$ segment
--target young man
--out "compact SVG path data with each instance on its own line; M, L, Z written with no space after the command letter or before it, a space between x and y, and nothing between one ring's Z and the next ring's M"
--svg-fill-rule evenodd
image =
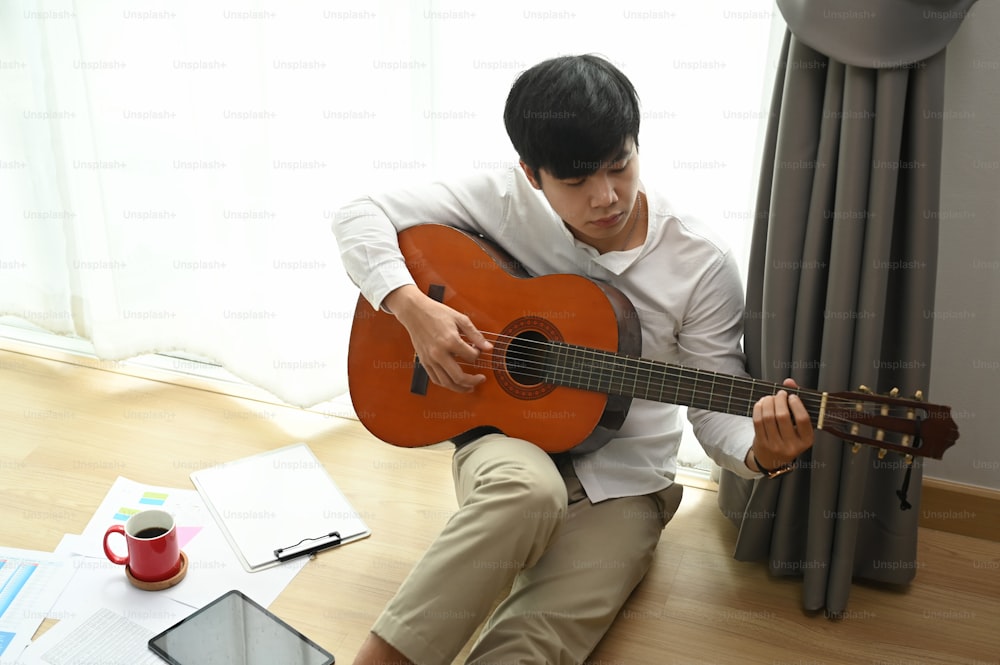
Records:
M642 325L643 357L745 376L742 350L742 287L733 257L697 223L677 217L665 198L640 184L638 142L640 111L634 87L620 71L602 58L587 55L546 60L519 75L509 94L504 116L507 131L520 159L519 167L362 199L340 210L334 228L346 269L371 304L395 315L408 333L432 383L459 392L473 391L488 377L462 369L492 346L469 318L419 291L406 269L396 242L399 230L433 221L484 234L523 264L531 274L574 273L610 283L629 296ZM453 466L459 509L377 620L355 663L448 664L485 620L468 662L479 664L577 664L589 655L649 567L662 530L680 503L681 486L673 482L682 428L678 406L635 400L615 439L589 455L549 455L532 443L493 433L456 447ZM755 404L752 419L692 409L686 411L700 443L718 464L748 478L787 465L812 444L813 429L799 397L782 391Z

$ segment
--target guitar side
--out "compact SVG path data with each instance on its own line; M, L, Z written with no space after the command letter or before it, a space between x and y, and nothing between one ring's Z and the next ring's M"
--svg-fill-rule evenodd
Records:
M420 289L466 315L495 344L492 353L482 353L477 367L465 367L466 371L485 374L487 379L471 393L457 393L420 379L420 372L407 331L392 315L374 310L363 297L358 300L351 334L348 364L349 385L359 420L376 437L394 445L413 447L429 445L483 428L499 429L509 436L527 439L551 453L577 448L598 448L625 419L631 399L547 384L518 374L516 339L537 337L637 356L641 353L640 326L628 299L612 288L575 275L548 275L530 278L512 258L484 239L446 226L428 224L406 229L398 237L408 268Z

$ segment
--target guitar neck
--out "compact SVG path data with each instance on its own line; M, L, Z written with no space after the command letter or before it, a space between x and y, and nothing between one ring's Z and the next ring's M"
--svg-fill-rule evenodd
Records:
M552 360L546 373L545 381L556 385L609 394L673 404L735 415L752 416L753 406L760 399L783 390L800 395L814 423L818 420L822 406L821 393L799 388L791 389L778 384L645 359L623 356L610 352L557 343L552 346Z

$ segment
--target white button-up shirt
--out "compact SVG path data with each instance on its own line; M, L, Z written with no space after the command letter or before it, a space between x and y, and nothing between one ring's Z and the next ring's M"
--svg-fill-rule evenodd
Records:
M744 311L742 286L734 258L706 228L691 219L679 217L666 199L647 189L648 230L642 247L602 254L574 237L540 192L534 189L519 168L514 167L358 199L339 210L333 225L345 268L366 299L376 308L392 290L413 282L396 243L397 232L421 223L438 223L481 233L518 260L530 274L572 273L607 282L625 294L633 303L641 323L643 358L746 377L741 342ZM575 470L591 501L656 492L673 482L682 431L680 406L636 399L615 438L594 452L574 457ZM754 437L751 418L688 408L687 415L698 441L715 462L745 478L759 477L743 463Z

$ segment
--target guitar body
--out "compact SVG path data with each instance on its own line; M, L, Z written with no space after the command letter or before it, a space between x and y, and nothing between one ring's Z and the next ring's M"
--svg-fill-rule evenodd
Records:
M360 420L375 437L391 444L408 447L422 446L491 430L528 440L553 454L570 450L580 454L600 447L623 423L632 399L542 382L522 367L547 362L535 349L537 341L561 342L636 357L641 354L641 333L638 319L628 299L612 287L575 275L559 274L531 277L507 254L483 238L446 226L427 223L401 232L398 239L408 268L421 290L465 315L495 344L492 352L481 354L478 367L465 367L466 372L486 374L486 380L471 393L457 393L429 382L415 357L408 331L391 315L373 309L363 297L358 300L351 333L348 363L350 393Z

